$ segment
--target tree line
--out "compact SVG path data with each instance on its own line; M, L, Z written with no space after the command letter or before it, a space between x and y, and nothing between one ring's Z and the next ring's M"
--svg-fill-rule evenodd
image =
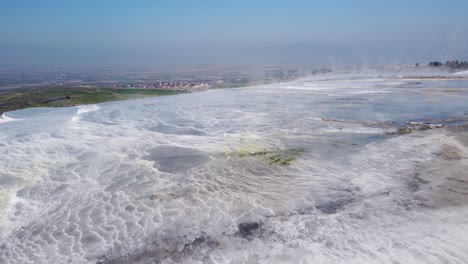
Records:
M468 68L468 61L460 61L456 60L454 61L447 61L445 64L439 61L433 61L428 64L429 66L434 67L439 67L443 66L454 69L458 68L462 68L463 69Z

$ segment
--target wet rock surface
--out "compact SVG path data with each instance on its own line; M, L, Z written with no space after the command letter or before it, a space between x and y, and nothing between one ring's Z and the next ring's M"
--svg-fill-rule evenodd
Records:
M466 153L455 145L443 144L439 150L433 153L434 158L428 163L423 163L418 165L413 178L409 180L408 187L413 194L411 195L416 203L423 207L430 208L437 208L463 206L468 203L468 164L462 160L466 159ZM462 137L468 139L467 134Z
M411 121L412 122L408 121L406 123L407 125L403 127L399 127L396 131L387 133L387 134L394 135L402 135L411 133L417 131L421 131L445 127L445 125L443 124L435 124Z
M316 206L317 209L326 214L334 214L348 204L352 203L354 199L352 198L342 198L335 200L322 203L321 203L317 205Z
M462 158L462 154L459 148L455 147L457 146L444 145L440 150L441 151L436 152L435 154L447 160L458 160Z
M171 238L169 244L167 240L164 244L160 242L159 243L149 242L147 246L137 251L128 253L117 257L112 257L102 256L95 264L118 264L141 263L149 263L147 264L174 262L179 263L186 258L201 251L207 251L215 249L219 247L221 243L203 234L188 242L182 243L183 239L178 240L177 238ZM117 253L112 253L112 255L120 255Z
M238 226L238 233L241 237L246 238L250 237L251 236L261 227L261 223L257 222L246 222L244 223L240 223Z
M443 119L425 119L422 121L405 121L406 126L400 127L394 132L391 132L387 134L395 134L399 135L411 133L415 131L422 131L432 129L447 127L462 127L468 124L468 116L465 115L457 117L451 117Z
M210 160L208 154L196 149L172 146L158 146L150 151L150 154L144 157L145 159L156 162L154 166L161 172L174 173L181 173L185 172L190 169L205 163Z

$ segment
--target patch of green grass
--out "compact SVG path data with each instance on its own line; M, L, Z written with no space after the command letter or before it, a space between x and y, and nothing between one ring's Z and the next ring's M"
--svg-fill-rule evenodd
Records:
M24 108L37 107L61 107L81 105L102 103L105 102L140 98L154 96L173 95L181 93L183 91L167 90L144 89L110 88L102 88L64 87L49 87L51 88L46 88L27 90L22 90L17 92L0 94L0 113Z

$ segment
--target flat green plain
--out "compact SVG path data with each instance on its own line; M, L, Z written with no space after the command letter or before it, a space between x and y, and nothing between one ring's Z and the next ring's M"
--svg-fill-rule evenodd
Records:
M142 89L130 88L94 88L72 87L52 87L48 88L25 90L20 90L12 92L0 93L0 113L26 108L37 107L62 107L92 104L114 101L141 98L155 96L176 95L174 94L184 93L183 91L173 90Z

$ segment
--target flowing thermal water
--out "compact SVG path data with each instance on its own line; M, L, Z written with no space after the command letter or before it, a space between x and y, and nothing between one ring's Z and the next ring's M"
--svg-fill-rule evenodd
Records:
M468 109L468 81L464 79L402 79L388 74L380 77L367 77L363 75L316 77L285 83L110 103L84 107L28 109L6 113L11 120L0 125L0 263L406 263L468 263L468 147L465 132L442 128L399 135L391 134L407 120L425 118L446 119L466 116Z

